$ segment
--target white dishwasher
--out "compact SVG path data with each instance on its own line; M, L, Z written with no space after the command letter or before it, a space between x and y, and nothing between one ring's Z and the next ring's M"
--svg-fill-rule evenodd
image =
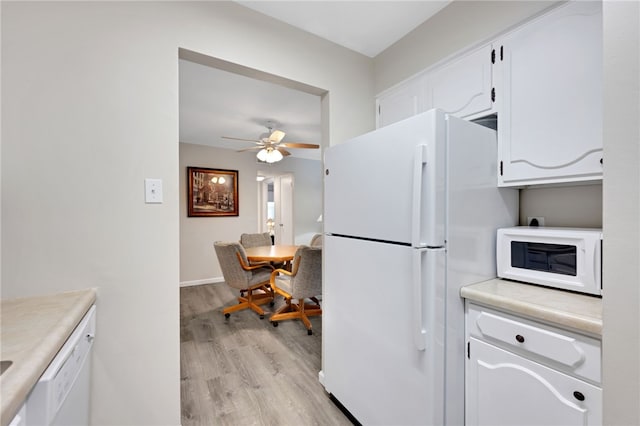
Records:
M27 426L85 426L89 424L90 381L91 350L95 334L95 314L96 308L93 304L43 374L26 399L26 414L25 418Z

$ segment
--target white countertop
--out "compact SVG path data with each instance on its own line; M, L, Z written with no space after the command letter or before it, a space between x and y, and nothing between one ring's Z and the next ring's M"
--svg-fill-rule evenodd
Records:
M0 376L0 425L6 426L17 412L33 387L84 315L95 301L96 297L95 288L52 295L5 300L1 301L0 327L1 359L14 361L12 365Z
M601 338L602 334L602 298L586 295L501 279L494 279L464 287L460 291L461 296L469 300L536 320L543 321L564 328Z

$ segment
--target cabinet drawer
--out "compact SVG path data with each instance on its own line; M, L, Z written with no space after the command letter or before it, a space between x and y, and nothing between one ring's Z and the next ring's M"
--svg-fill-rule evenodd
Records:
M468 312L468 333L472 336L482 339L552 367L571 374L588 379L596 383L601 383L601 341L589 337L497 311L475 305L469 303Z

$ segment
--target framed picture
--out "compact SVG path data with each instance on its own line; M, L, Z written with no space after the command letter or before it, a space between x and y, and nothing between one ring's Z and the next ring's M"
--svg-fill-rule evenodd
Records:
M229 170L191 167L187 167L188 194L187 199L189 217L204 217L239 216L238 195L238 170Z

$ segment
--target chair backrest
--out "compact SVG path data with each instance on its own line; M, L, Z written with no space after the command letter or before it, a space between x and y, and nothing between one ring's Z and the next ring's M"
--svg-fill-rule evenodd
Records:
M271 237L269 233L265 232L266 233L243 233L240 238L240 242L244 248L248 248L252 247L272 245Z
M239 289L244 289L248 287L250 279L253 275L251 271L245 271L242 267L238 258L238 252L243 262L247 265L249 264L243 246L237 242L226 242L216 241L214 245L216 253L223 275L225 282L231 287Z
M291 277L291 289L293 298L297 298L312 297L321 295L322 291L322 247L300 246L296 252L293 263L293 274Z
M316 233L318 234L314 234L310 242L310 246L315 247L322 247L323 243L323 238L322 234Z

